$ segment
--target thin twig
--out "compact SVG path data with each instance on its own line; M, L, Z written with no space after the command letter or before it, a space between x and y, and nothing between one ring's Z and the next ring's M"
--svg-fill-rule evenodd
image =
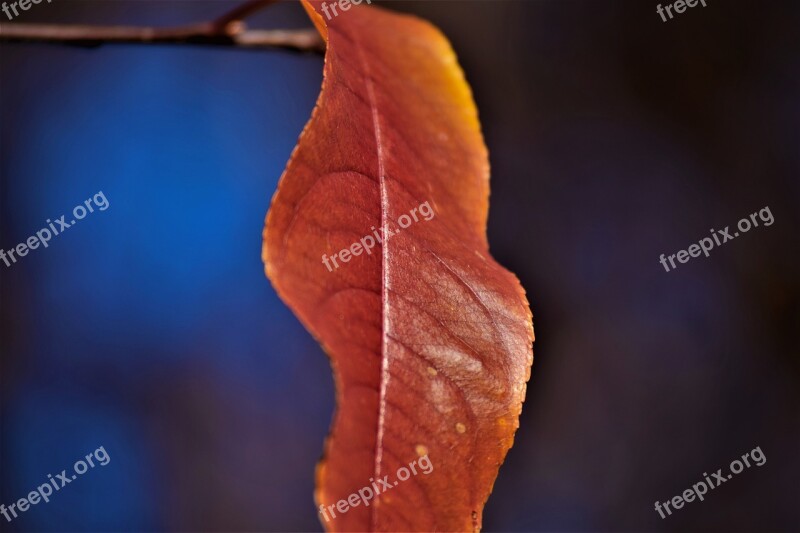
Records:
M56 25L42 24L3 24L0 28L0 42L42 42L96 46L106 43L124 43L157 44L169 43L225 45L254 48L281 48L299 51L317 52L324 51L325 45L316 30L239 30L231 33L219 30L214 23L168 28L113 26Z
M315 30L248 30L242 19L271 4L276 0L251 0L211 22L164 28L124 26L106 26L6 23L0 24L0 42L41 42L98 46L105 43L123 43L162 44L166 43L222 45L251 48L278 48L309 52L322 52L325 48L324 42Z

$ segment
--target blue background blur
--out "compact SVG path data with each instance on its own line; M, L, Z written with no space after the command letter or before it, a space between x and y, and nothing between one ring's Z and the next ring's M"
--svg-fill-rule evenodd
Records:
M532 303L537 338L534 367L520 430L485 511L485 530L800 530L797 489L800 482L800 268L798 222L800 202L800 3L715 2L663 24L651 2L392 2L391 7L431 19L450 37L475 92L494 168L489 235L495 257L520 277ZM323 62L321 56L189 46L108 46L97 48L8 44L0 46L0 243L6 251L102 189L110 203L9 268L0 264L0 503L10 504L102 445L112 462L87 474L1 528L20 531L145 530L320 530L312 500L314 468L332 414L334 393L327 358L272 291L260 259L262 223L276 183L318 96ZM239 1L64 1L33 6L18 22L169 25L211 19ZM662 521L652 506L671 497L759 445L768 460ZM776 220L666 274L658 260L768 205ZM255 27L308 27L308 19L297 4L281 3L251 19Z

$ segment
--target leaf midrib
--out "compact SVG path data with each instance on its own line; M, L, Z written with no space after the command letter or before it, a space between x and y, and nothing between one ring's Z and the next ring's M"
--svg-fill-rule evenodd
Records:
M381 371L379 397L378 426L375 449L375 458L374 479L380 478L383 449L383 439L385 428L386 402L386 394L390 377L387 346L389 341L387 326L387 320L389 308L387 284L389 266L387 246L388 241L385 236L381 247L382 267L381 298L382 302L381 323L382 338L381 343ZM356 48L359 52L359 58L363 68L375 138L381 203L381 227L383 234L387 236L388 200L385 182L385 174L381 130L373 81L368 63L360 43L356 43ZM371 530L377 530L377 506L373 506L370 513ZM352 36L354 41L358 40L357 36Z

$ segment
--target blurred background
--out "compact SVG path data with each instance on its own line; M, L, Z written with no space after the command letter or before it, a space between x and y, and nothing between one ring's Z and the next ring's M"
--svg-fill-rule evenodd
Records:
M520 430L484 513L486 531L797 531L800 527L800 219L800 2L708 2L663 23L652 1L390 1L388 8L419 14L437 24L451 40L477 99L493 169L489 237L494 258L519 276L532 304L536 337L534 366ZM110 203L8 268L0 264L0 502L9 505L102 445L112 459L9 523L0 517L0 529L10 531L320 531L313 499L314 470L335 405L331 373L324 353L272 291L260 261L262 223L276 183L320 92L322 56L209 47L121 45L89 49L54 45L4 44L0 46L0 248L10 249L101 190ZM170 25L213 19L238 1L61 0L32 6L16 22ZM758 446L768 459L662 521L653 508ZM767 206L776 219L668 273L657 261ZM254 27L298 28L310 25L300 6L286 1L251 18Z

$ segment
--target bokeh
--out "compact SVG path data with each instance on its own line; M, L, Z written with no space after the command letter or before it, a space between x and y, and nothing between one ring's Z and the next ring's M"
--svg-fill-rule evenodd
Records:
M488 233L494 257L519 276L532 304L536 337L534 367L519 431L485 511L486 531L797 531L800 527L800 231L800 48L797 43L800 4L792 1L711 1L663 23L653 1L434 1L383 3L431 19L451 40L477 100L492 165L492 194ZM0 47L0 248L8 250L101 190L110 203L11 266L0 266L0 503L10 504L102 445L111 458L9 524L0 516L0 530L16 531L320 531L313 500L314 472L335 403L327 357L276 295L263 273L260 254L263 219L280 175L319 94L323 59L318 55L212 47L119 45L94 48L3 43ZM238 1L63 1L35 5L19 22L167 25L210 20ZM654 501L666 501L758 445L768 459L664 520L654 511ZM657 261L767 206L776 219L670 272ZM252 18L255 27L297 28L310 26L300 6L284 1Z

